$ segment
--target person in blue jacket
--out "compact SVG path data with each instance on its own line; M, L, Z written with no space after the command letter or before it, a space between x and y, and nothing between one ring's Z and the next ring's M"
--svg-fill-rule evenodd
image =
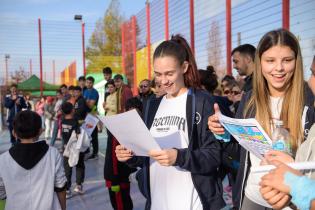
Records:
M12 133L13 129L13 120L17 113L21 111L23 108L27 108L26 102L25 101L23 95L19 95L17 91L17 86L16 84L12 84L10 87L10 94L7 94L5 97L5 101L4 106L9 110L7 118L7 123L10 133L10 140L12 145L16 144L17 142L17 140Z
M151 134L161 146L162 150L152 150L148 152L149 157L142 157L133 155L132 151L122 145L117 146L115 152L119 161L126 162L131 166L136 167L142 167L142 174L138 174L142 193L144 194L147 200L145 209L158 210L174 209L189 210L200 210L204 209L211 210L217 210L223 208L225 203L222 197L222 183L218 175L218 167L220 166L221 154L219 142L215 140L214 136L207 127L207 118L214 113L213 106L214 102L208 93L201 88L198 72L195 60L191 50L186 40L177 34L169 40L163 42L156 48L153 59L155 79L165 91L167 95L157 98L151 98L144 109L144 120ZM166 141L168 135L176 135L181 138L170 138Z

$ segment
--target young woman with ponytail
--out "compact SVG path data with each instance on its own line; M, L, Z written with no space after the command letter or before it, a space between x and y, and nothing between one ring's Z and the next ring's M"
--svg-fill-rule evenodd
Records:
M116 153L118 160L125 161L130 165L134 167L142 167L143 172L140 177L143 188L141 190L147 198L146 209L155 209L162 210L171 209L192 210L211 209L215 210L220 209L225 206L222 196L222 182L217 176L217 171L220 164L221 154L219 142L214 137L207 127L207 120L210 115L214 114L213 106L213 102L209 95L204 91L200 89L200 83L195 60L190 48L185 39L177 35L168 40L161 43L156 49L153 58L153 63L156 80L167 93L163 97L152 99L144 109L144 120L153 137L163 137L179 131L182 138L177 142L173 139L163 143L168 145L161 150L157 151L149 151L149 157L144 157L134 156L130 150L122 145L116 146Z

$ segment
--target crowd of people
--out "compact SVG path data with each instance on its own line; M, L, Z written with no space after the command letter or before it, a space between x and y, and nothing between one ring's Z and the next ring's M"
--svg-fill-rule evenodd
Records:
M218 210L224 208L228 201L223 199L223 190L233 198L229 204L233 209L249 210L286 209L315 209L315 170L299 171L286 165L295 161L315 161L315 118L314 99L315 56L311 69L311 78L308 83L304 81L304 74L300 47L297 39L292 33L284 29L277 29L264 34L256 48L248 43L236 47L231 54L234 69L238 72L237 78L227 75L219 81L214 68L210 65L205 70L197 68L196 60L186 40L178 34L161 43L155 50L153 57L154 80L144 79L138 85L139 94L135 96L120 74L114 76L110 67L104 67L105 92L103 106L106 116L116 115L134 109L138 112L153 137L163 146L161 150L150 150L147 157L137 156L128 148L119 144L119 140L107 130L107 143L104 168L104 177L113 209L122 210L134 209L130 193L130 175L135 176L141 193L146 199L145 209ZM61 85L55 96L40 97L35 104L28 93L24 96L19 94L16 85L11 85L10 92L5 98L5 106L8 110L7 122L12 146L9 151L0 155L0 199L6 199L6 209L66 209L66 198L70 198L73 193L84 194L85 160L98 159L99 145L98 132L103 129L101 124L95 127L91 135L91 148L80 152L78 162L75 166L76 174L76 186L72 188L72 168L69 164L69 158L62 154L73 133L80 135L80 128L88 114L98 116L99 93L94 87L95 78L80 76L76 86ZM279 151L269 150L262 161L240 145L224 128L219 121L220 113L233 118L255 118L270 137L274 129L276 120L281 120L290 133L290 144L293 151L292 155ZM251 172L253 167L272 163L276 168L268 172L259 174ZM163 142L163 137L178 133L180 139ZM62 146L58 151L54 146L57 139L62 139ZM223 180L226 176L229 184L223 188ZM39 140L43 131L45 140Z

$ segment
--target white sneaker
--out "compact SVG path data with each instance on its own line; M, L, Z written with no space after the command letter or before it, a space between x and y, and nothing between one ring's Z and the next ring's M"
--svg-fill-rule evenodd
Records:
M71 190L67 190L66 193L66 199L68 199L72 197L72 195Z
M84 194L83 188L82 185L76 185L73 191L79 194Z

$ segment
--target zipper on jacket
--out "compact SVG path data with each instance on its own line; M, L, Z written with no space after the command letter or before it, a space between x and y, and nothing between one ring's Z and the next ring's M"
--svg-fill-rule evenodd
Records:
M243 198L243 194L244 184L246 177L248 165L248 156L249 152L247 150L246 152L245 161L245 165L244 170L242 183L241 188L241 195L240 199L239 210L241 210ZM245 195L245 192L244 193Z

